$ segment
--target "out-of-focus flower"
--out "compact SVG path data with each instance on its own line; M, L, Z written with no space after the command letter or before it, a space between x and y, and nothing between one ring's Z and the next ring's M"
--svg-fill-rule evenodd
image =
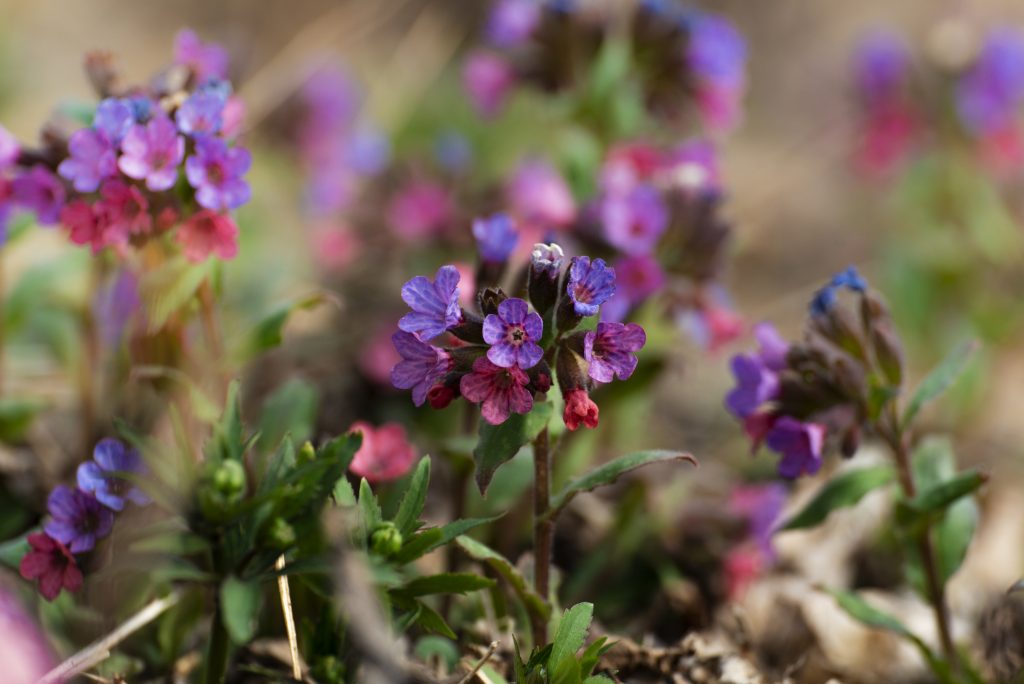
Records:
M408 440L404 427L396 423L387 423L375 428L366 422L358 421L349 428L349 432L359 432L362 436L362 443L350 466L350 471L372 483L392 481L401 477L409 471L416 459L416 449Z
M631 309L641 304L665 286L666 280L665 274L658 260L650 254L633 256L627 256L615 262L616 286L615 294L601 307L601 320L622 322Z
M598 313L600 305L607 301L615 293L615 270L607 266L604 260L598 258L591 261L590 257L582 256L573 258L571 262L566 291L572 303L574 311L578 316L590 316Z
M765 439L765 443L769 448L782 456L778 466L778 471L781 476L792 479L804 474L815 474L822 466L822 453L826 428L822 425L814 423L805 423L785 415L774 422Z
M55 665L53 655L41 630L21 605L15 596L5 590L0 590L0 660L4 665L4 679L9 684L35 684Z
M223 114L228 94L217 88L203 88L192 93L178 109L175 113L175 120L180 131L190 136L218 134L223 126Z
M459 271L453 266L447 265L438 269L433 282L424 276L417 276L406 283L402 289L402 298L413 310L399 320L399 328L404 331L416 334L420 339L428 340L438 336L462 320L462 313L458 303L459 289Z
M527 41L541 20L541 6L539 0L499 0L493 6L485 28L485 34L488 41L497 48L510 48Z
M733 357L731 367L737 386L727 395L726 402L728 409L738 417L745 418L756 411L761 406L776 397L779 389L779 381L777 373L767 367L759 357L754 355L740 354Z
M909 50L899 37L889 33L873 33L864 40L859 49L856 61L856 80L865 110L863 139L858 156L858 163L864 172L871 175L881 175L890 171L905 158L911 149L920 127L917 115L911 107L907 90L909 70Z
M64 187L58 178L44 166L36 165L26 172L18 175L11 181L10 190L13 201L18 205L35 213L37 221L42 225L53 225L59 221L61 211L64 205L66 195Z
M417 181L405 187L394 197L389 206L387 214L389 223L398 236L412 240L422 239L434 235L448 226L452 219L454 210L448 191L436 184L424 181Z
M677 316L677 325L689 333L695 343L712 353L717 351L743 334L746 326L743 317L731 308L727 296L721 288L715 287L709 289L701 303L694 308L681 309Z
M647 185L638 185L628 195L607 197L601 203L601 214L606 238L610 244L629 255L649 254L653 251L668 225L668 213L660 194L657 190Z
M498 55L487 51L477 50L469 55L464 65L462 77L463 85L474 107L480 115L489 118L497 115L501 110L509 92L516 82L516 77L512 65Z
M778 483L773 482L762 484L736 487L730 494L729 501L730 509L747 520L749 535L767 560L774 560L776 555L772 540L773 533L784 508L787 495L786 488Z
M1018 109L1024 100L1024 36L1015 29L1000 28L992 31L987 35L976 62L963 76L957 85L957 110L966 127L976 134L981 135L1005 129L1014 123Z
M195 75L198 82L203 83L212 78L226 78L227 74L229 57L227 51L222 47L214 43L205 43L201 41L195 32L189 29L184 29L176 35L174 47L174 63L190 68Z
M487 218L474 219L472 231L477 243L479 253L483 261L495 263L503 263L507 261L515 247L519 237L512 220L509 216L499 213Z
M100 190L101 200L94 205L93 210L103 231L102 244L114 244L127 242L129 236L148 233L152 227L152 220L147 199L139 188L119 180L111 180L104 183Z
M860 275L855 267L851 266L837 274L823 287L816 292L812 300L810 307L812 314L821 316L825 315L834 307L838 291L844 288L854 292L865 292L867 288L867 283Z
M563 420L567 428L571 431L575 431L582 425L591 429L596 428L599 422L599 409L595 402L590 398L586 390L582 388L578 388L565 393L565 407L563 413Z
M101 338L107 346L112 348L118 345L129 322L140 310L141 302L138 289L138 279L130 270L124 268L113 277L108 284L99 290L94 301L94 316L97 321Z
M64 207L61 212L60 219L61 224L69 230L70 238L76 245L91 245L94 252L97 252L107 244L104 238L104 232L90 204L81 200L75 200Z
M435 142L434 149L434 154L437 161L442 168L452 173L459 173L469 168L473 160L473 151L469 141L459 131L451 130L440 135Z
M54 600L64 588L73 593L80 589L83 581L83 576L75 561L74 557L65 545L45 534L37 533L28 535L27 540L32 549L21 559L19 571L22 577L28 580L39 579L39 593L49 601Z
M88 193L96 191L101 181L117 174L117 156L114 147L98 132L90 128L83 128L72 134L68 142L69 156L62 161L58 167L58 173L64 178L70 181L77 192Z
M385 325L377 329L363 345L358 360L359 369L364 376L370 380L381 385L391 385L391 373L393 368L403 360L392 343L392 335L397 331L393 325Z
M721 179L714 145L705 139L692 139L683 142L667 154L663 164L662 176L670 187L675 188L687 193L704 194L721 194Z
M585 333L584 342L584 357L588 363L588 373L590 378L597 382L608 383L614 379L625 380L629 378L636 368L638 361L635 355L646 343L646 334L642 327L634 323L626 324L602 321L598 323L596 330Z
M113 513L102 505L92 494L62 485L55 488L48 498L48 508L51 518L44 527L46 534L65 545L73 554L93 550L97 540L108 535L113 527Z
M16 137L5 128L0 125L0 171L6 170L14 165L20 153L20 145Z
M342 225L331 225L323 224L313 229L311 238L313 250L312 255L319 266L326 270L338 270L350 265L354 261L361 251L361 244L359 238L353 231Z
M618 196L628 194L638 183L651 181L663 165L662 152L653 145L643 142L632 142L615 145L610 148L601 169L601 188L605 194Z
M234 209L246 203L251 195L250 185L242 178L251 165L251 156L247 149L239 147L229 148L223 140L212 137L204 136L196 140L195 153L186 160L186 175L190 184L196 189L196 201L206 209L219 210Z
M134 112L131 103L119 98L106 98L98 104L93 119L92 128L114 147L118 146L136 121Z
M747 50L744 39L734 26L722 17L705 13L694 15L688 22L688 42L686 50L686 63L695 83L699 108L705 125L714 130L728 131L738 123L740 115L740 104L745 86L745 65Z
M543 334L543 322L538 313L530 312L526 301L516 298L509 298L499 304L497 314L490 314L485 317L483 325L483 336L485 341L492 346L487 350L487 358L495 365L504 368L517 367L525 370L533 367L542 359L544 351L537 343Z
M468 401L481 404L481 414L488 423L495 425L503 424L512 412L525 415L533 408L533 398L526 386L530 382L527 374L516 365L506 369L496 365L484 356L475 360L471 372L461 377L459 390Z
M507 195L513 213L524 221L536 224L544 228L563 228L575 220L577 213L576 205L568 185L559 173L547 162L541 159L528 159L519 166L509 185Z
M452 360L450 354L444 350L421 341L415 334L399 330L392 337L393 346L402 359L391 371L392 384L398 389L412 389L412 397L415 405L420 406L424 403L428 391L452 368Z
M77 473L77 481L79 489L93 494L98 501L113 511L123 511L127 500L139 505L147 505L150 501L149 497L129 480L121 477L121 473L141 474L146 471L145 464L138 452L115 439L107 438L97 443L93 453L93 460L80 464Z
M191 217L177 229L176 239L182 246L183 253L189 261L200 262L213 255L225 260L231 259L237 254L238 248L237 242L238 228L230 217L205 208Z
M730 551L726 556L723 569L726 581L726 592L730 600L739 600L750 584L764 573L766 561L760 548L752 544L745 544Z
M153 191L164 191L172 187L177 179L178 168L184 156L185 148L184 138L178 134L176 127L166 115L153 116L148 123L134 125L121 143L122 154L118 162L120 170L128 177L139 180L145 180L147 188Z
M910 52L905 42L897 35L888 31L875 31L864 38L858 47L855 59L855 75L857 87L860 94L870 105L890 102L903 96L908 74L910 58Z

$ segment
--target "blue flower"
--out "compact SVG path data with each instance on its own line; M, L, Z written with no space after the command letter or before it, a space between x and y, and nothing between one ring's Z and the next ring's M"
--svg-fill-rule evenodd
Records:
M845 270L833 276L830 282L816 292L810 305L811 315L824 316L834 307L837 296L837 291L844 288L857 293L864 293L868 288L867 282L858 272L855 267L851 266Z
M525 370L537 364L543 356L543 351L537 343L543 333L543 321L537 313L529 312L527 303L523 299L511 298L501 302L498 307L498 313L486 315L483 325L483 336L485 341L492 345L487 352L487 358L494 364L502 368L518 367Z
M603 259L594 259L592 263L589 257L573 257L570 267L569 276L566 291L573 304L574 312L579 316L588 316L598 314L599 306L609 299L615 292L615 272L613 268L608 267Z
M113 527L113 512L104 506L91 494L78 489L74 489L61 485L53 490L48 499L48 509L52 518L44 527L46 534L65 545L73 553L80 553L92 550L97 540L108 535Z
M125 446L121 441L108 438L100 441L94 449L93 460L80 465L77 472L78 487L83 491L93 493L98 501L111 510L120 511L124 509L127 499L139 505L149 504L150 500L140 489L118 474L131 473L139 474L145 472L145 465L138 452Z
M473 223L472 229L482 260L486 262L503 263L508 260L518 241L519 236L511 218L505 214L499 213L488 218L476 219Z
M402 299L409 305L412 311L401 318L398 325L400 330L415 334L420 340L429 340L442 334L448 329L462 321L462 314L458 302L459 291L458 286L460 278L458 270L452 265L441 266L432 283L426 276L418 276L405 283L401 292Z

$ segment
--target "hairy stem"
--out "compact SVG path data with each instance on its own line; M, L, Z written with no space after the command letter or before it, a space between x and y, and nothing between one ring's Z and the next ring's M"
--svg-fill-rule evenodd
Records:
M550 571L554 525L554 520L549 516L551 475L550 471L549 432L545 427L533 442L534 465L534 576L536 593L545 601L549 601L550 587ZM547 642L547 624L543 616L534 615L533 622L534 644L540 646Z

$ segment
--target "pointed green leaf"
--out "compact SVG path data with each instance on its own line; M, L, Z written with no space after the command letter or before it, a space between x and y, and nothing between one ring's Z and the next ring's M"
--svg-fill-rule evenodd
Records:
M241 339L231 345L234 350L233 355L237 363L243 364L263 352L276 347L282 343L284 328L292 314L301 310L310 310L329 300L324 292L317 292L291 303L282 306L265 317L243 335Z
M424 507L429 483L431 462L429 456L424 456L417 465L393 522L404 537L411 534L418 528L419 519Z
M156 269L145 273L139 282L139 293L147 319L148 332L155 333L165 325L172 315L185 307L191 300L202 283L210 274L214 260L208 260L198 264L192 264L183 257L175 257Z
M560 619L557 631L552 644L552 650L548 663L549 670L557 673L564 666L564 662L571 661L575 662L575 654L583 645L593 617L593 603L580 603L567 610Z
M560 509L567 505L577 493L592 491L599 487L612 484L625 473L655 463L684 460L697 467L697 460L690 454L682 452L661 450L647 450L624 455L605 463L586 474L568 483L552 500L552 509Z
M363 526L365 537L368 541L370 535L374 530L382 521L382 514L381 509L371 488L367 480L363 478L360 483L358 503L361 513Z
M902 419L902 424L904 428L910 425L923 406L943 393L951 386L963 371L978 345L974 340L957 348L924 379L912 396L904 412Z
M832 511L855 505L867 494L876 489L887 485L895 479L895 471L889 464L848 471L835 477L827 483L805 507L781 526L779 530L788 530L801 529L816 526L825 520Z
M987 476L972 470L961 473L952 478L917 493L915 497L905 502L905 506L916 514L925 515L942 511L958 500L973 493L987 481Z
M472 573L445 573L416 578L391 591L402 593L412 597L435 594L449 594L456 593L461 594L482 589L488 589L496 585L495 581L489 578Z
M474 528L496 521L502 516L496 516L488 518L466 519L457 520L440 527L429 528L414 535L406 541L401 550L394 558L395 562L401 564L406 564L454 540Z
M537 403L529 413L524 415L514 413L501 425L494 426L482 420L479 432L479 440L473 454L476 465L476 481L481 493L484 495L496 470L506 462L514 457L522 447L535 438L548 423L553 412L552 403L546 401Z
M505 557L481 543L469 537L459 536L455 541L470 557L488 564L508 583L530 614L546 616L550 615L550 607L534 590L514 565Z
M241 645L250 641L255 634L258 626L258 618L262 600L261 590L258 583L243 581L233 576L228 578L221 584L220 593L221 609L220 614L231 640L236 644Z

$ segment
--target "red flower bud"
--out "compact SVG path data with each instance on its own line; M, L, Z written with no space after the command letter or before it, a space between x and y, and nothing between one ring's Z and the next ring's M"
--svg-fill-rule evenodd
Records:
M582 424L588 428L596 428L599 420L599 408L591 399L585 389L576 389L569 392L565 395L566 403L563 418L565 424L570 431L575 431Z
M427 400L432 408L440 410L447 407L454 399L456 395L455 390L451 387L438 383L431 388L427 394Z

